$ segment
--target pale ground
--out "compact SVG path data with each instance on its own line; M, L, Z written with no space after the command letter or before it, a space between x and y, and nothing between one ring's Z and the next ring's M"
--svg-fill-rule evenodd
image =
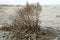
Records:
M53 5L55 6L51 5L49 6L42 6L42 10L40 16L41 14L40 19L42 21L41 24L42 27L55 27L53 28L58 27L60 27L60 6L58 5ZM17 10L17 7L15 6L0 6L0 26L1 24L0 28L1 27L5 25L9 25L7 24L11 25L12 24L11 21L12 18L9 18L10 16L13 17L12 14L13 16L15 12L16 14L15 10ZM4 35L6 36L6 35L2 33L5 33L1 31L0 34L0 40L8 40L6 38L8 37L3 37L5 38L1 37ZM18 7L19 7L19 6L18 5ZM57 16L57 17L56 18L56 16ZM8 34L7 33L7 35L8 35ZM55 40L55 39L54 38L54 40Z

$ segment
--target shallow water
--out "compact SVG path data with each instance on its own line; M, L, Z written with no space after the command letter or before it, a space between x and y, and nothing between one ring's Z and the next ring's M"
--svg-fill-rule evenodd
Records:
M58 5L51 5L49 6L42 6L42 10L40 16L41 26L44 27L54 27L52 28L60 27L60 6ZM12 24L12 20L11 22L12 18L9 17L14 17L12 15L14 14L16 9L18 8L14 6L3 6L1 7L0 8L0 27L5 26L3 25L8 25L8 26ZM8 35L8 33L9 32L0 31L0 40L7 40ZM6 36L6 37L3 38L3 36ZM54 39L54 40L58 40L56 39L58 38ZM7 34L3 34L6 33L7 33ZM1 8L2 8L2 9L1 10Z

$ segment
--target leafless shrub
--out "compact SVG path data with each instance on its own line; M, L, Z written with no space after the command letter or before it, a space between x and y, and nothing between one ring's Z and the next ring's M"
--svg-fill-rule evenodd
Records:
M14 20L13 25L11 30L14 31L14 36L12 36L18 38L15 40L19 40L17 39L23 40L21 39L20 39L20 34L22 35L23 34L25 36L27 34L31 35L31 33L36 33L34 32L38 33L36 32L40 31L40 26L38 25L39 21L39 15L41 11L41 5L40 7L39 3L35 4L29 4L27 3L25 7L20 9L17 9L19 10L15 12L17 13L15 17L16 17ZM25 38L25 40L26 40L26 39Z

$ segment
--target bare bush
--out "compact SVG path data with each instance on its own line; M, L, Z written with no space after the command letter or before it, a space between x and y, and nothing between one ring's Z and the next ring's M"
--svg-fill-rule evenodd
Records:
M13 25L11 30L15 31L14 32L14 36L15 34L14 38L15 37L18 39L23 40L19 38L21 37L19 36L21 33L24 34L24 35L28 33L29 34L33 33L34 32L38 33L36 32L40 31L40 25L38 25L39 21L39 15L41 11L41 5L40 7L39 3L35 4L29 4L27 3L25 7L17 10L16 13L17 13L15 17L16 17L14 20ZM22 32L23 32L24 33L22 33Z

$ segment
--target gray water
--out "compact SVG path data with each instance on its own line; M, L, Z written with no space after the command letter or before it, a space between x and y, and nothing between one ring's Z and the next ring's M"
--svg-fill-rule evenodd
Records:
M42 6L42 10L40 16L41 25L42 27L53 27L53 28L59 28L60 27L60 5L49 5L48 7L46 4L45 6ZM13 17L12 15L14 15L14 13L16 13L15 10L17 10L17 9L19 6L0 6L0 27L3 27L4 25L8 25L9 26L9 25L12 25L12 21L11 21L12 19L11 17ZM0 40L7 40L7 37L8 37L8 32L0 31ZM3 38L2 36L6 36L6 37ZM53 40L57 40L57 38ZM4 33L6 33L5 35ZM6 35L7 35L7 36Z

